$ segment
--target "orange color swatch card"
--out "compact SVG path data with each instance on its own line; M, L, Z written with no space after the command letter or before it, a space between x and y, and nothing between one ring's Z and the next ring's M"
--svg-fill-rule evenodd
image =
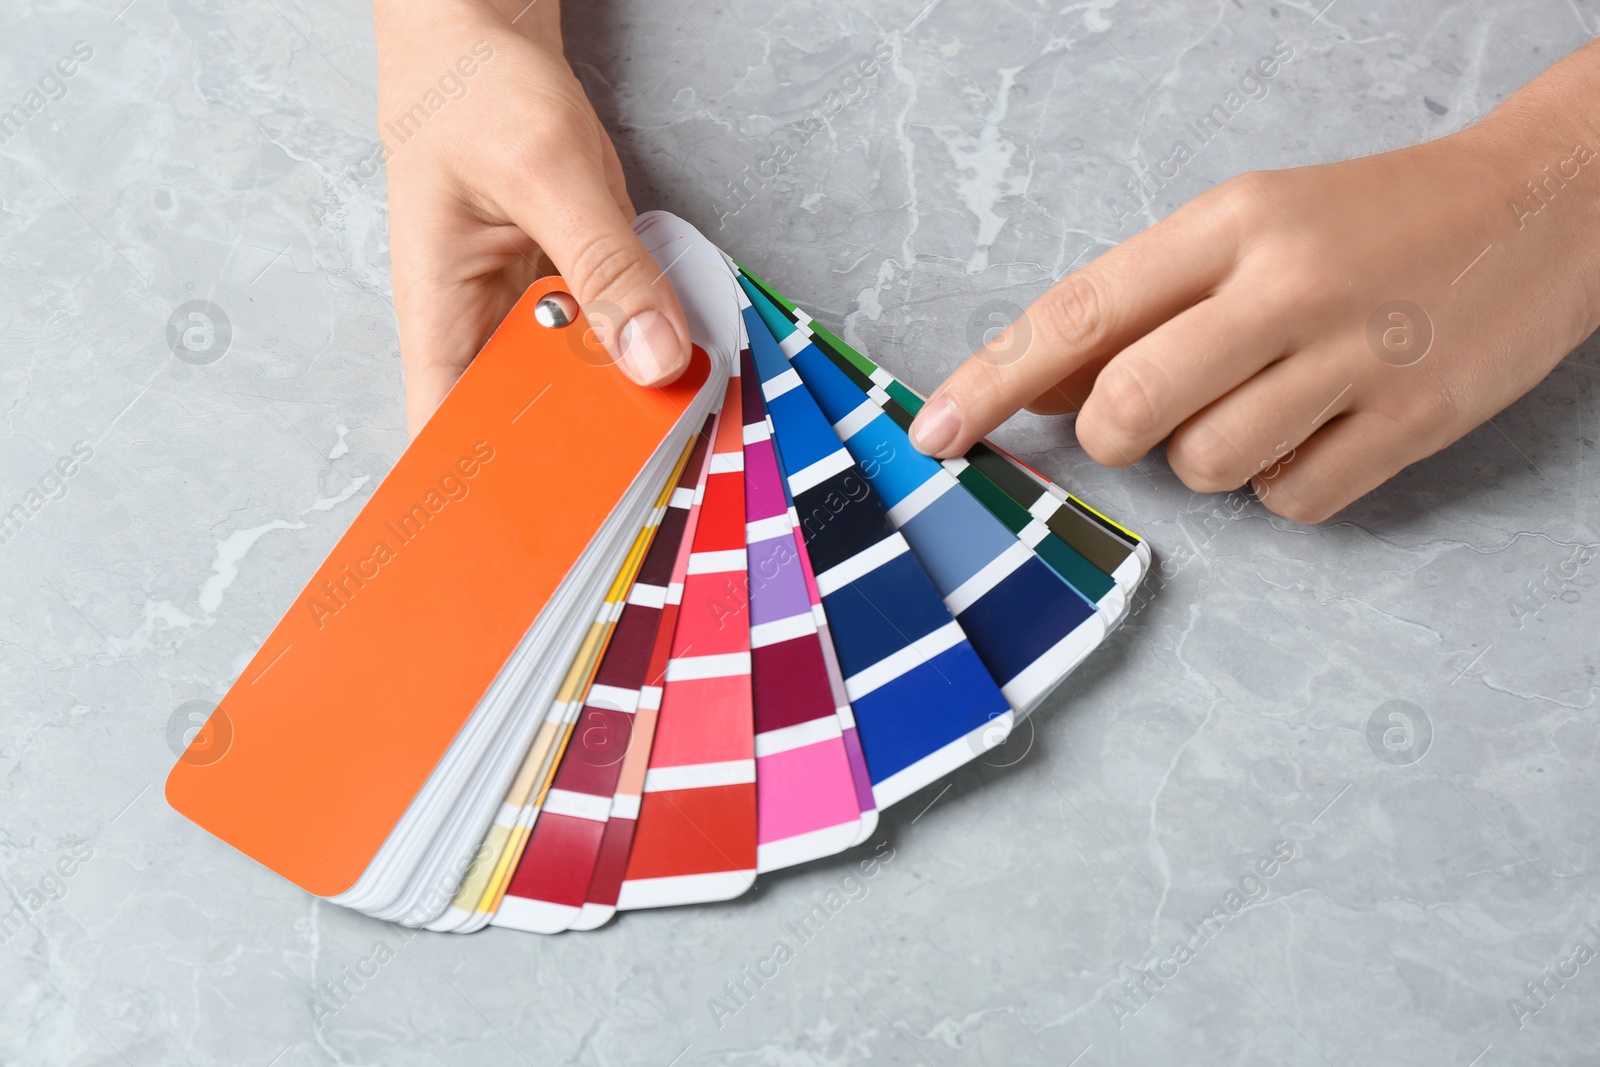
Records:
M527 291L379 487L247 667L166 781L169 804L208 831L315 895L420 896L402 870L430 851L432 837L461 821L478 821L467 850L475 849L511 779L493 772L495 744L532 731L549 706L552 693L537 693L542 676L562 676L606 591L685 446L722 393L730 360L697 349L690 372L663 390L640 388L609 363L581 313L560 325L572 302L561 298L561 279L546 278ZM442 775L458 778L456 788L492 796L489 803L449 803L448 788L424 798L425 786ZM438 889L446 904L461 876L444 865ZM387 841L394 856L382 871L372 869ZM527 663L531 651L558 666Z

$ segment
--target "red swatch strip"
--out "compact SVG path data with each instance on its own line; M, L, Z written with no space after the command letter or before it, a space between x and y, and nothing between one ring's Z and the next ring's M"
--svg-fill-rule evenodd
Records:
M650 754L637 827L617 907L624 909L728 899L741 893L754 882L757 864L756 799L740 379L730 379L718 425L664 685L661 708Z

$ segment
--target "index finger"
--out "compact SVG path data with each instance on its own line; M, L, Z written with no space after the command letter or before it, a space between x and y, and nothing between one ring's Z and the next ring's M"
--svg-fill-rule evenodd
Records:
M1185 205L1157 225L1116 246L1054 285L1034 302L1018 320L962 364L932 395L911 426L911 441L921 451L941 458L959 455L1025 405L1080 368L1113 355L1201 299L1224 279L1236 258L1237 230L1230 211L1219 210L1212 197L1202 197Z

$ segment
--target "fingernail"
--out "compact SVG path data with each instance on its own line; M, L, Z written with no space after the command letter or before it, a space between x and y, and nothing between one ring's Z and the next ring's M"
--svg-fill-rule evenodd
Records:
M679 340L670 322L659 311L647 310L629 319L620 333L620 358L624 371L639 384L649 384L666 377L676 360L679 349Z
M962 421L957 401L950 395L937 396L926 404L915 418L910 430L911 443L924 454L935 456L950 446L961 431Z

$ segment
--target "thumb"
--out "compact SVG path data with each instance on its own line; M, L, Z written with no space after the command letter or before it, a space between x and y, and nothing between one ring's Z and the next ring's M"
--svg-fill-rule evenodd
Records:
M630 227L631 218L613 199L601 174L564 175L510 210L513 220L537 241L569 285L598 340L629 377L643 386L663 386L675 380L688 366L690 354L689 331L684 313L663 271Z

